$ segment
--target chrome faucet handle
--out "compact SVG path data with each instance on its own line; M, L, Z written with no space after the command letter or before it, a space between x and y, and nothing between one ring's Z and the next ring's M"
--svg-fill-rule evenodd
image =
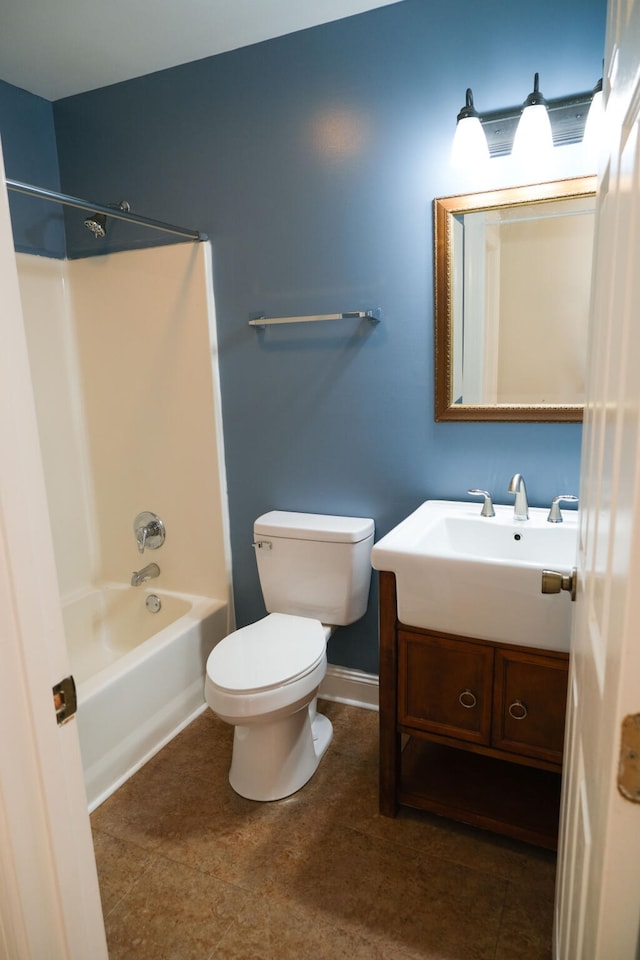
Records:
M481 496L485 498L481 512L481 516L486 517L491 517L495 516L495 512L490 493L480 489L474 488L467 491L468 494L474 496Z
M148 511L143 511L137 515L134 521L133 527L136 538L137 547L140 554L144 552L145 548L153 549L157 549L164 543L165 537L165 530L163 522L157 515Z
M561 495L553 498L549 513L547 517L547 521L553 523L559 523L563 522L563 519L560 507L560 502L578 502L579 498L574 495Z

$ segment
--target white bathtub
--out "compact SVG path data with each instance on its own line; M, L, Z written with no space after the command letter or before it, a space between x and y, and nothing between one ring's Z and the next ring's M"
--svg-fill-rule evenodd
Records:
M208 598L113 584L90 592L63 605L63 615L72 670L77 685L78 703L77 719L89 809L93 810L200 712L204 706L204 682L206 661L210 651L230 630L228 605ZM161 609L156 614L148 611L144 602L151 593L161 600Z

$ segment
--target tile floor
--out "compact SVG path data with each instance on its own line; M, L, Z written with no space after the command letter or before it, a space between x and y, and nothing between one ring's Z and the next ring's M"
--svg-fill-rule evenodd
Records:
M555 859L550 853L428 815L404 811L395 821L377 814L377 713L326 701L319 705L334 723L334 739L314 778L295 797L263 805L237 797L227 783L232 730L206 711L91 815L95 848L111 960L348 960L546 960L550 959Z

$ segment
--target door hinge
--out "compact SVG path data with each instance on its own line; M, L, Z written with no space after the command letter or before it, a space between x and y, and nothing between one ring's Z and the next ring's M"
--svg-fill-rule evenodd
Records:
M62 680L53 687L53 699L55 712L58 725L64 724L74 716L77 710L77 703L76 686L72 674Z
M640 804L640 714L626 716L622 722L620 756L617 783L619 791L626 799Z

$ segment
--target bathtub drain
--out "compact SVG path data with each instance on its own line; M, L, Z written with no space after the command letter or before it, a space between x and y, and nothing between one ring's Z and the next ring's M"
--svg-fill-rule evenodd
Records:
M151 594L147 596L145 603L147 610L151 613L156 613L160 611L161 607L161 600L157 595Z

